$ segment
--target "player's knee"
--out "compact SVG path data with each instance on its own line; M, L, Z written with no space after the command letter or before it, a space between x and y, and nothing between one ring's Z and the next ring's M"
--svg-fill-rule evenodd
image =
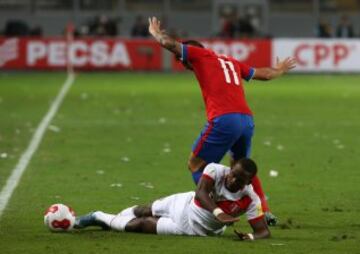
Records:
M194 167L191 161L191 159L189 159L187 164L188 168L189 171L194 172Z
M157 223L158 219L154 217L145 217L143 223L142 228L142 232L145 233L151 233L156 234L157 232Z
M141 217L133 220L128 223L125 228L125 231L129 232L142 233L156 233L156 231L157 219L153 217Z
M139 218L140 217L145 217L152 216L151 205L141 205L143 206L138 206L134 208L134 212L135 216Z
M131 220L125 227L125 231L130 232L142 232L142 228L144 223L144 218L138 218Z
M195 172L199 170L201 170L205 167L207 163L203 160L202 159L197 157L191 156L188 161L188 168L191 172Z

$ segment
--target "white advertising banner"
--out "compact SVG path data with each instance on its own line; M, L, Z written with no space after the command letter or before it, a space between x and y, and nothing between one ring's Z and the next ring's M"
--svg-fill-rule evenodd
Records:
M272 46L272 64L275 65L277 56L281 59L290 56L295 58L297 62L297 68L293 71L302 72L360 72L360 39L274 39Z

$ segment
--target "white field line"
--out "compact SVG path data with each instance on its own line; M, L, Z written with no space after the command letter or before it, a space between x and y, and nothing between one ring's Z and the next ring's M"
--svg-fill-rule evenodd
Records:
M74 74L70 73L62 86L60 91L55 99L50 106L49 110L40 123L35 132L31 140L29 145L20 158L17 164L13 170L6 183L0 193L0 217L1 217L12 195L18 184L30 161L33 155L36 151L50 123L57 112L61 104L69 89L73 83L75 79Z

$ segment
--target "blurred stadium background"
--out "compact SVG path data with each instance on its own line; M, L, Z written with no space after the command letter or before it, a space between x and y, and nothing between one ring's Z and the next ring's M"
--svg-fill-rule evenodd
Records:
M217 52L231 54L240 60L256 66L270 65L274 57L292 55L297 58L299 65L298 71L310 72L323 71L337 72L350 71L358 72L360 68L356 61L360 52L358 40L343 40L356 37L360 35L360 0L294 0L290 1L278 0L267 1L261 0L224 1L196 0L179 1L175 0L111 0L105 1L77 0L2 0L0 4L0 19L3 37L0 41L0 62L2 69L62 69L68 62L79 69L92 69L169 70L178 69L169 56L153 41L148 41L147 16L158 16L169 33L178 39L193 38L212 39L211 47ZM65 33L70 29L77 41L66 48ZM340 38L340 41L312 40L308 38Z
M360 225L357 220L360 210L359 188L360 140L359 130L360 120L360 0L72 0L0 0L0 253L181 253L267 253L359 253ZM71 205L79 215L97 209L114 212L134 204L148 202L162 196L195 188L185 165L192 144L205 122L205 114L200 92L193 74L184 70L173 57L148 36L146 18L150 16L158 16L171 36L180 39L197 38L218 53L227 54L256 67L273 65L277 57L295 56L298 66L291 74L266 84L254 81L245 86L248 101L255 114L256 126L252 156L259 164L261 178L273 211L280 219L280 225L272 229L273 239L251 243L236 242L230 228L222 239L154 236L92 231L69 234L50 234L42 224L42 214L51 203L63 203ZM59 108L46 126L41 140L21 178L10 178L38 132L49 107L66 83L70 85ZM247 222L243 220L234 227L247 231ZM9 194L9 187L15 182L16 189ZM268 174L277 170L277 177Z

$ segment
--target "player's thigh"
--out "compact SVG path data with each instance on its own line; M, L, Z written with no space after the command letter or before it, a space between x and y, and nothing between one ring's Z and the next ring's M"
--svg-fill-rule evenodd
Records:
M254 125L251 117L246 122L247 125L245 127L242 134L236 141L232 146L230 150L231 159L234 160L238 160L242 158L246 158L250 157L252 141L252 139L254 132Z
M160 217L158 221L157 222L156 229L156 233L162 235L180 235L184 234L178 225L170 218L164 217Z
M235 161L240 159L242 158L246 158L250 157L251 149L251 139L249 138L244 137L240 137L231 148L230 150L230 154L231 160Z
M171 195L154 201L151 208L153 217L154 216L163 217L170 217L174 219L176 221L177 217L181 216L181 212L193 197L194 196L194 192L187 192L185 193L180 193Z

